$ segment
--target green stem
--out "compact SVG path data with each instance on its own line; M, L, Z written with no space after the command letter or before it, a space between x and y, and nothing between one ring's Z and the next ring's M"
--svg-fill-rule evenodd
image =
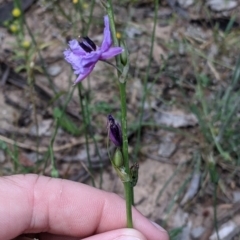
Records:
M19 9L20 9L21 13L22 14L18 17L18 21L20 26L20 31L19 36L20 34L21 43L24 39L24 26L23 22L24 24L23 18L23 14L24 14L21 2L19 0L15 0L17 1L14 1L14 7L15 7Z
M85 34L87 35L90 28L90 27L92 20L93 12L95 4L95 0L92 0L91 3L90 9L89 20L87 23L86 30Z
M126 83L119 83L120 94L121 104L121 122L122 132L123 142L122 151L124 162L125 171L129 177L130 175L129 161L128 152L128 144L127 125L127 114L126 95ZM125 194L126 202L127 223L127 227L131 228L133 227L132 218L132 214L133 194L133 188L131 184L131 182L125 182L124 185Z
M23 21L29 34L32 41L35 47L39 57L41 64L42 67L44 72L44 75L47 77L49 85L51 86L51 88L56 95L57 93L56 87L55 87L51 78L47 70L45 62L42 56L39 48L33 33L32 32L30 28L24 18L23 17Z
M79 15L81 22L82 27L81 32L83 35L85 32L85 22L83 12L82 5L81 1L78 1L78 3L76 7L77 12L79 12Z
M67 21L71 22L71 17L68 15L67 15L65 11L62 7L60 3L60 1L55 1L57 7L61 15L65 17Z
M126 202L126 207L127 223L127 227L129 228L133 228L132 215L132 191L131 182L124 182L124 187Z
M86 145L87 156L88 162L90 172L91 182L92 180L92 184L95 188L95 182L93 178L92 169L92 165L90 157L89 148L88 131L89 123L88 125L88 120L86 116L86 110L84 102L83 104L82 93L82 85L80 82L78 85L78 90L79 100L82 112L82 116L84 125L84 129Z
M35 85L34 76L33 69L32 69L30 65L31 65L31 59L29 55L29 53L26 49L25 54L26 59L27 73L27 81L29 86L29 90L30 100L32 104L33 109L33 113L34 123L36 126L36 130L37 138L36 142L37 152L37 160L39 160L39 156L38 151L40 143L39 128L38 120L37 115L37 110L35 98L34 96L35 94L34 83Z
M124 165L125 169L127 175L130 176L129 160L128 153L128 145L127 124L127 114L126 93L126 82L124 83L119 82L119 86L121 103L121 123L122 131L123 143L122 152L124 161ZM133 192L133 188L130 181L126 182L124 182L124 187L126 202L127 227L129 228L133 228L132 215ZM118 46L118 40L116 36L116 31L114 19L112 0L108 0L107 4L106 2L106 7L109 19L110 25L113 41L115 46ZM117 68L123 71L123 67L121 63L120 56L118 56L120 55L116 56L116 62ZM121 73L118 69L118 78L119 76L120 78Z
M56 135L58 131L60 125L59 123L61 120L65 112L66 108L72 97L74 90L74 88L71 89L73 90L69 93L65 102L62 109L61 114L56 120L56 124L54 132L51 138L49 148L49 152L48 150L49 155L47 155L46 159L47 159L45 163L44 170L45 171L47 164L47 162L50 155L51 165L52 171L55 172L57 171L54 156L53 146L54 144Z
M96 152L99 158L101 166L100 169L100 182L99 186L100 190L102 187L103 178L102 180L103 167L103 160L99 151L99 150L96 139L93 132L91 128L89 130L89 134L93 141L95 146ZM88 33L92 22L93 12L95 4L95 0L91 0L90 12L87 24L85 31L86 32L82 32L83 37L84 36L88 36ZM86 105L85 112L86 110L86 115L88 126L90 126L91 119L90 116L89 107L90 103L90 99L88 98L86 98ZM88 89L89 93L91 91L90 86L90 78L88 78ZM84 30L83 28L82 31Z
M92 139L95 146L96 152L97 156L98 155L100 163L100 179L99 188L102 189L103 177L102 179L103 169L103 160L101 156L97 142L93 132L91 128L89 130L89 134ZM90 122L91 122L89 109L88 105L89 107L90 102L91 101L87 100L86 105L86 112L87 122L90 127Z
M129 165L128 152L128 144L127 127L127 115L126 98L126 83L121 83L119 84L121 103L121 124L122 130L123 144L122 149L124 161L125 170L128 175L130 171Z
M118 40L117 38L115 25L113 12L113 8L112 1L110 0L108 0L108 2L106 6L107 7L107 11L109 19L111 31L113 40L114 46L119 46ZM116 58L117 68L118 66L121 70L122 68L121 62L120 60L120 56L118 55L114 58ZM118 74L120 74L119 71Z
M119 86L120 90L121 106L121 120L122 132L123 142L122 151L124 162L124 164L125 170L128 176L130 176L129 159L128 152L128 144L127 125L127 115L126 96L126 83L120 83ZM131 209L133 202L133 188L131 184L131 182L125 182L124 185L126 202L127 222L127 226L130 228L134 227L133 226L132 221L132 216Z

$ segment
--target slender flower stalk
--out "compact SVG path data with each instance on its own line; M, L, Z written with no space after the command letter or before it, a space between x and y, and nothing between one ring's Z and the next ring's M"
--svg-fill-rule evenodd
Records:
M85 134L86 146L87 157L91 179L93 187L95 187L95 182L92 176L93 176L92 171L92 164L90 159L89 148L88 130L89 126L88 127L88 122L86 114L86 108L84 103L83 102L84 100L82 96L82 85L80 84L78 84L78 91L79 101L81 108L81 112L82 114L84 127L85 131L84 130Z
M122 130L111 115L108 116L110 134L109 136L111 140L118 148L115 153L113 165L119 176L123 182L125 191L126 203L127 227L133 228L132 217L133 189L132 178L132 174L135 171L130 172L128 153L127 117L126 92L126 79L129 66L128 61L125 57L126 62L121 61L119 54L123 54L124 48L119 46L116 34L113 12L112 1L108 0L106 7L108 15L104 17L104 24L105 24L103 41L100 47L95 44L90 38L86 36L81 38L79 41L75 39L69 42L69 49L64 51L65 60L71 64L74 71L78 76L74 83L77 84L87 77L92 71L98 61L105 61L115 56L117 64L116 68L118 72L120 96L121 102L121 122ZM112 41L113 40L114 45L112 48ZM123 159L123 165L121 164Z
M122 150L124 163L125 171L128 176L130 176L130 171L128 153L128 145L127 124L127 115L126 94L126 81L119 81L119 85L121 104L121 117L122 137L123 141ZM133 187L131 182L130 180L124 182L124 186L126 202L127 225L127 227L132 228L133 226L132 217L132 213L133 191ZM118 45L118 41L116 33L114 18L112 1L108 0L106 4L104 4L107 10L108 15L109 19L112 36L114 45L116 48ZM117 56L116 57L116 62L117 68L124 72L124 66L121 64L121 60L119 55ZM120 80L121 77L121 73L122 72L118 71L118 76Z

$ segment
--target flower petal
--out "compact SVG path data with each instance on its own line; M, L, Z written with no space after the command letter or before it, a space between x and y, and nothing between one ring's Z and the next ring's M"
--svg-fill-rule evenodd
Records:
M104 36L103 41L101 46L101 50L102 52L106 51L111 47L112 43L111 34L110 30L109 19L107 15L105 16L104 17L104 22L105 26L104 31Z
M93 65L88 68L84 68L83 72L81 73L80 74L74 82L74 85L80 82L88 76L92 71L95 66L96 65Z
M124 50L123 48L119 47L113 47L109 49L109 50L102 53L100 58L101 60L105 60L113 57L117 55L122 53Z
M94 51L90 53L86 53L85 56L84 56L80 59L80 63L83 67L87 67L87 68L94 64L95 65L98 60L99 60L101 56L101 52L99 51Z
M79 44L77 40L76 39L72 39L74 40L69 41L69 47L74 54L81 55L85 55L86 53Z
M121 53L124 50L120 47L115 47L111 48L112 40L111 36L109 20L108 16L104 16L104 24L105 24L103 41L101 47L92 47L91 51L86 50L85 48L80 46L79 42L75 39L70 41L69 44L69 49L65 50L64 54L66 61L70 63L71 64L75 74L80 74L77 78L74 83L75 84L81 81L89 75L99 60L105 60L113 57ZM87 41L85 36L84 40L85 39Z
M63 52L65 57L65 60L71 64L75 74L80 74L78 73L82 72L83 67L82 66L80 63L81 58L79 58L79 56L75 54L69 49L68 49Z

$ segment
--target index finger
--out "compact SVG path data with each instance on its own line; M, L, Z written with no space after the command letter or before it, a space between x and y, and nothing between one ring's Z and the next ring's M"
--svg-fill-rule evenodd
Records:
M0 210L0 239L11 239L23 233L31 233L46 232L77 237L86 237L95 234L126 227L126 222L125 205L124 200L115 194L102 191L91 187L87 185L66 180L52 178L32 174L28 175L18 175L0 178L0 203L1 201ZM167 233L163 230L157 228L137 211L133 207L133 218L134 228L140 231L149 239L154 240L168 240Z

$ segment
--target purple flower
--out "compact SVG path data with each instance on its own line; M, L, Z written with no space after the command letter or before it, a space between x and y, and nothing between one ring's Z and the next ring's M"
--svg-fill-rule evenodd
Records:
M66 61L71 64L75 74L78 74L78 76L74 83L75 84L81 81L89 75L95 66L96 63L100 60L106 60L111 58L123 52L123 48L119 47L111 47L112 41L109 22L108 16L104 16L104 22L105 26L104 31L104 36L101 47L96 46L94 42L88 37L83 37L79 43L76 39L69 41L69 49L65 50L64 54Z
M115 123L115 119L111 116L113 115L108 115L109 131L109 139L116 145L114 146L121 147L122 145L122 133L120 125L116 122Z

